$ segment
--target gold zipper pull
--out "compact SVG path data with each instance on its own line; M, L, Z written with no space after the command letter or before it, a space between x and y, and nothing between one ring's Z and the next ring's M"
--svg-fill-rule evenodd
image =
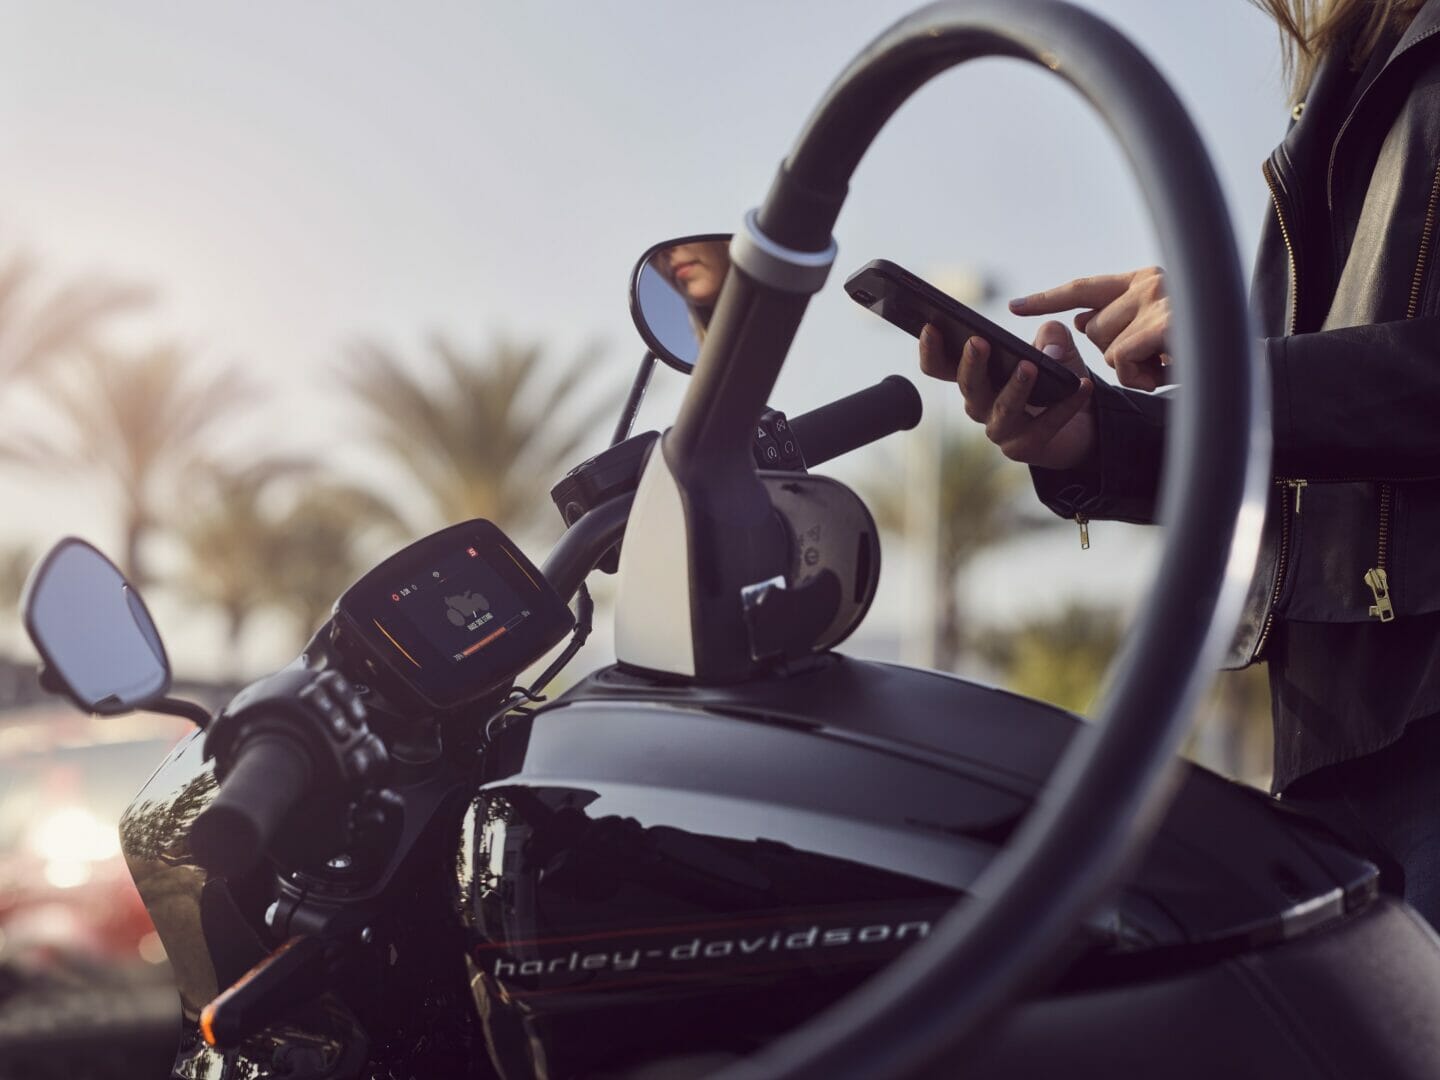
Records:
M1290 480L1286 483L1293 488L1295 497L1294 506L1294 512L1298 517L1301 512L1301 499L1304 488L1308 486L1308 481L1301 479L1299 480Z
M1079 528L1080 536L1081 549L1086 550L1090 549L1089 521L1088 517L1078 512L1074 519Z
M1382 568L1372 568L1365 573L1364 580L1374 596L1376 603L1370 607L1368 612L1370 616L1379 618L1381 622L1389 622L1395 618L1392 602L1389 595L1388 573Z

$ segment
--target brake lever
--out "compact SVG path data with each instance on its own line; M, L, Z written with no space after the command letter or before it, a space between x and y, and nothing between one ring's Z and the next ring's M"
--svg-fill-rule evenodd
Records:
M200 1030L207 1045L222 1050L236 1045L246 1037L256 1033L287 1010L317 996L327 987L331 964L339 950L338 942L311 935L298 935L287 940L206 1005L200 1015Z

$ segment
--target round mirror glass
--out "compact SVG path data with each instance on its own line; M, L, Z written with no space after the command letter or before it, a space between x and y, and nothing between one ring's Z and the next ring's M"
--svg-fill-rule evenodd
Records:
M162 642L142 600L116 567L104 555L85 542L69 538L56 546L40 564L27 590L24 613L26 628L51 673L62 682L78 705L92 712L114 713L136 708L163 695L169 689L170 673Z
M694 367L714 307L730 267L728 234L706 234L665 241L649 249L636 265L631 284L631 313L641 334L655 355L674 368L687 373Z

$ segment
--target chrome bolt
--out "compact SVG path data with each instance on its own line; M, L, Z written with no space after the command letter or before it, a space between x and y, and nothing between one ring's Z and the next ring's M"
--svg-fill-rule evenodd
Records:
M374 934L373 929L367 926L360 933L360 939L363 944L371 944L374 939Z
M340 854L331 858L326 864L328 868L339 871L348 870L352 865L352 859L346 854Z
M267 908L264 914L264 921L266 926L274 929L278 920L278 914L279 906L278 901L273 901Z

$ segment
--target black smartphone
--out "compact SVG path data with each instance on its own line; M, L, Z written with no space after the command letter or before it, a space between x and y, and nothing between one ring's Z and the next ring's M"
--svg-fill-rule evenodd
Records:
M1050 406L1066 399L1080 388L1080 377L1055 360L933 286L888 260L876 259L866 264L844 281L844 289L858 303L917 338L928 322L940 329L950 354L958 358L965 342L971 336L981 337L990 344L988 375L996 391L1005 385L1021 359L1034 363L1039 373L1028 403L1038 406Z

